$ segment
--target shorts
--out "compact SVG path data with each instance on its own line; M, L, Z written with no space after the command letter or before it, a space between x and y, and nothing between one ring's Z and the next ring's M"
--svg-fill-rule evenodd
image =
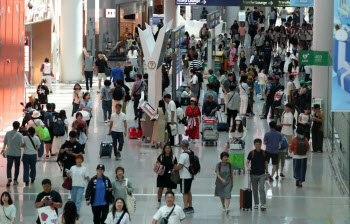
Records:
M98 80L103 80L101 79L106 80L107 80L107 75L106 77L105 73L98 73Z
M192 179L180 179L180 192L183 194L189 193L191 190L192 180L194 179L190 178Z
M276 154L267 152L265 153L266 155L266 160L269 164L270 160L270 157L272 161L272 165L277 165L278 163L278 153Z

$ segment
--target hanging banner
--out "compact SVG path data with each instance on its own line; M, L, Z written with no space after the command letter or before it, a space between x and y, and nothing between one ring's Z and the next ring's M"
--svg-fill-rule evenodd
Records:
M298 62L299 60L299 65L309 65L324 66L328 66L332 65L332 60L327 51L299 51L299 57Z
M314 0L290 0L290 6L295 7L313 7L314 5Z
M279 7L285 6L289 6L290 4L290 0L242 0L242 6L267 7L276 7L281 6Z
M333 47L333 62L332 85L332 111L341 112L350 112L350 40L349 42L350 26L349 28L350 19L348 16L348 10L350 6L349 2L338 0L334 0L334 24Z
M241 0L176 0L175 3L177 5L198 5L207 6L241 6Z

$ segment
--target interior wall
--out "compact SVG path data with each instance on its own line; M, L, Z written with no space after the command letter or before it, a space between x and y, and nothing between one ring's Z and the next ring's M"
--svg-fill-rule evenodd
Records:
M22 108L19 103L24 100L24 34L25 36L24 17L25 12L24 5L24 0L12 1L14 0L2 0L0 3L0 9L4 9L0 17L0 130L8 126L21 115L21 110Z
M32 52L33 76L33 84L36 84L40 82L41 76L40 68L45 58L49 58L51 63L51 20L46 20L48 21L45 21L33 24L32 41L33 41L32 48Z

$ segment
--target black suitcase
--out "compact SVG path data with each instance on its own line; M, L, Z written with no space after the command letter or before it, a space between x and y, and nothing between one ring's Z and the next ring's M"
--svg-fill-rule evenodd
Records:
M252 193L250 181L250 174L248 174L248 188L244 188L240 189L240 209L243 209L243 211L248 210L252 210Z
M220 133L222 131L224 132L228 132L229 130L229 126L222 118L220 110L218 113L219 114L218 118L217 129Z
M107 157L111 158L113 146L113 142L109 141L103 141L105 142L101 142L99 156L100 154L100 158L104 156L109 156Z

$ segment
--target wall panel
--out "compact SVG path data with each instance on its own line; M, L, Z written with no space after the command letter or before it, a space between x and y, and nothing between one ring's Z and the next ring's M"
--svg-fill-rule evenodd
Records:
M2 123L0 123L0 130L10 124L22 114L20 105L19 107L19 102L24 101L24 74L23 70L24 62L23 52L24 48L24 0L0 0L0 8L1 12L0 25L0 97L0 117L2 117Z

